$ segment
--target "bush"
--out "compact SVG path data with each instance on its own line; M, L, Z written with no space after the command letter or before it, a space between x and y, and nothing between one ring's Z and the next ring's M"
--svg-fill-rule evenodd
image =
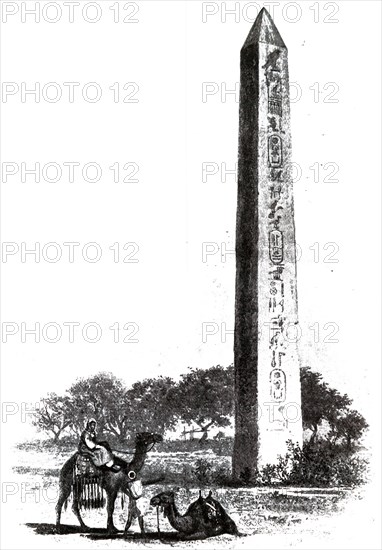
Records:
M195 464L195 466L192 472L197 481L200 485L208 485L211 481L212 475L212 463L205 459L198 459Z
M232 484L232 477L230 468L224 467L225 466L221 466L216 469L217 470L212 471L211 480L211 481L213 485L222 486L231 486Z
M365 483L368 471L368 461L364 458L344 452L341 446L334 446L327 442L319 442L313 446L306 444L301 448L290 441L288 445L288 451L284 457L280 456L277 465L268 464L257 473L256 483L262 485L274 485L278 484L325 487L330 486L344 486L353 487Z

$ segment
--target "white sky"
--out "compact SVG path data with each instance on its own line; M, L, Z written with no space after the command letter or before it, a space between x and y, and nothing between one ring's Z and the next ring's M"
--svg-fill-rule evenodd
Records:
M36 262L29 256L24 264L18 252L3 264L2 322L16 322L20 330L3 345L2 398L8 402L36 401L48 391L62 392L79 376L87 376L101 370L111 371L129 384L145 377L167 374L176 377L190 366L203 368L233 362L233 335L222 338L222 324L233 330L235 264L231 253L224 263L218 253L202 261L202 242L209 242L233 250L236 208L236 187L232 174L224 184L218 174L202 182L202 162L224 163L231 170L237 160L238 104L232 94L221 100L222 86L232 90L239 78L239 53L252 24L254 2L242 2L237 22L232 15L222 21L222 3L208 3L215 13L202 22L202 1L139 2L136 24L113 23L112 2L101 1L101 21L89 25L79 14L70 25L66 11L58 23L21 21L21 11L2 25L2 80L7 83L58 83L64 98L56 103L36 102L29 95L23 104L19 91L2 104L3 130L2 162L35 164L78 162L95 162L102 167L102 179L94 184L80 178L70 184L65 174L58 183L36 182L29 175L23 184L18 173L3 184L2 240L18 244L58 242L64 254L58 263ZM301 178L295 185L296 232L302 255L298 265L298 285L302 359L342 392L348 392L370 423L379 417L379 318L379 220L380 178L375 162L381 157L377 123L380 119L380 91L375 79L378 69L380 2L348 2L337 2L339 13L312 11L313 2L300 2L301 18L293 24L297 11L275 3L274 20L289 50L290 80L302 98L292 104L293 158L301 167ZM58 322L64 333L58 343L21 341L21 323L29 328L36 323ZM98 323L103 333L97 344L84 341L79 330L71 344L64 322ZM114 183L110 165L131 162L139 164L139 183ZM117 82L139 84L138 103L114 103L110 86ZM110 326L117 322L139 324L138 343L114 343ZM139 263L114 263L111 244L137 242ZM312 164L337 163L339 183L323 183L330 170L320 171L320 182L313 182ZM84 102L80 92L88 82L97 82L104 94L98 103ZM84 261L80 251L89 242L98 242L103 256L97 264ZM15 414L2 427L10 439L29 430ZM216 323L220 332L202 342L202 323ZM324 263L326 243L337 243L336 263ZM69 103L64 82L79 82L74 103ZM202 101L202 83L209 82L219 92ZM339 326L337 344L323 341L332 332L330 322ZM70 264L64 242L80 243ZM320 248L319 263L313 262L313 243ZM309 327L317 323L320 329L318 343ZM333 89L338 103L323 102ZM313 83L319 83L319 102L314 101ZM323 23L324 18L339 19L339 23Z

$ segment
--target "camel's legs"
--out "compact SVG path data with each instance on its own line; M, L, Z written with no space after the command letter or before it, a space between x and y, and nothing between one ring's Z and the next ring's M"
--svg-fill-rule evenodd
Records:
M73 512L77 518L80 524L81 528L86 529L87 527L82 518L80 512L78 504L78 498L74 491L73 498L72 510Z
M144 518L141 516L137 518L139 519L138 520L140 528L142 534L145 534L144 522Z
M56 505L56 526L60 526L62 508L65 502L70 495L71 491L71 485L66 485L62 484L60 487L59 497L58 501Z
M134 517L135 507L135 502L133 498L131 498L128 494L129 500L128 512L124 533L126 535L131 526Z
M145 534L144 521L144 511L142 507L141 501L139 498L138 500L134 500L134 504L135 516L138 517L138 521L140 528L142 534Z
M115 501L117 496L117 492L107 493L107 531L110 533L116 532L118 531L114 525L113 520L113 516L115 505Z

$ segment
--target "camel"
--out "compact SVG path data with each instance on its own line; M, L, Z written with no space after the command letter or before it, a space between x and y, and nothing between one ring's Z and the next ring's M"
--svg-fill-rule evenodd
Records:
M171 491L166 491L159 494L153 497L150 502L151 506L162 507L165 516L173 528L181 533L184 540L198 540L220 535L225 534L240 536L237 527L219 502L212 498L211 490L207 498L203 498L200 491L199 498L190 505L185 514L181 515L177 509L175 502L175 494Z
M107 531L111 534L118 531L114 525L113 520L113 515L116 499L118 492L124 493L129 499L128 515L125 527L125 535L133 522L134 516L138 516L139 525L142 533L144 533L144 522L141 514L135 505L135 501L131 493L129 485L143 467L147 453L158 442L163 440L161 435L146 432L136 433L135 444L136 442L135 452L132 461L129 463L119 458L115 460L121 467L120 472L104 471L101 480L101 486L105 490L107 497ZM59 496L56 508L56 527L60 528L61 515L62 507L72 492L73 474L77 457L79 453L77 452L65 463L60 472L59 487ZM72 510L79 522L84 531L87 527L82 519L79 508L78 499L73 492L73 499Z

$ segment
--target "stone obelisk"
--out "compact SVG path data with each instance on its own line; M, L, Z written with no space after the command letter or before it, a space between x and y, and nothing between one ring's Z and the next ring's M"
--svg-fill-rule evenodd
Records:
M236 291L235 314L235 386L236 400L233 474L236 479L253 480L256 469L268 463L276 464L278 456L287 453L287 439L302 445L301 393L299 373L296 276L296 252L291 170L290 106L287 49L269 13L262 8L241 51L241 68L238 195L236 239Z

